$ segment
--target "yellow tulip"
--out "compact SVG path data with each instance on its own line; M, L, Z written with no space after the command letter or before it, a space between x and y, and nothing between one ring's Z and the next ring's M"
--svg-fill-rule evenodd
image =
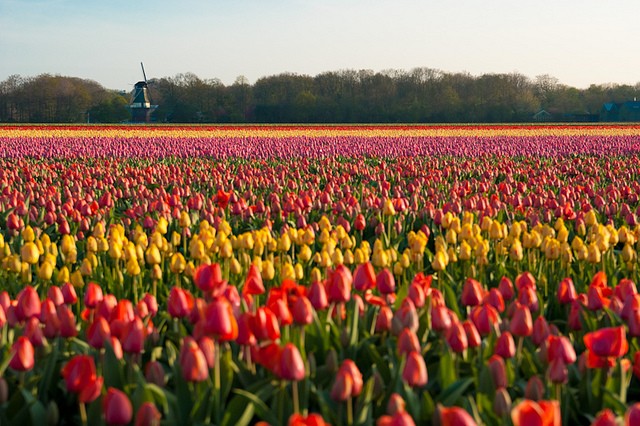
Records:
M76 270L71 274L70 278L70 282L74 288L80 288L84 287L84 280L80 270Z
M141 273L141 269L138 263L137 258L133 257L128 260L126 264L126 268L127 274L134 276L136 276L140 274Z
M439 250L435 252L434 259L433 258L432 265L433 269L437 271L441 271L445 269L448 263L448 254L445 252L447 251Z
M304 270L301 264L300 263L296 263L294 266L294 268L296 280L301 281L304 277Z
M470 260L471 258L472 249L470 245L464 240L463 240L460 245L459 254L459 256L458 256L460 260Z
M523 248L522 244L519 240L515 239L511 245L509 252L509 256L512 261L520 261L524 258L523 252Z
M155 265L160 264L161 260L161 256L160 252L155 244L150 244L145 253L145 261L150 265Z
M628 263L629 262L635 261L636 257L637 257L637 253L633 248L631 244L627 243L626 243L623 248L621 253L622 257L623 260Z
M283 264L281 272L281 279L285 279L294 280L295 282L296 276L295 269L293 265L292 264L287 262L287 263Z
M30 225L27 225L23 230L21 233L22 239L26 242L34 242L35 238L35 235L34 231Z
M273 264L270 260L266 259L268 260L263 261L261 275L263 279L268 281L273 279L275 274L275 269Z
M183 210L180 215L179 221L178 223L181 228L187 228L191 226L191 219L187 211Z
M56 280L58 284L63 284L70 281L70 274L68 269L66 266L62 266L64 267L60 268L57 274Z
M26 242L21 249L21 259L22 261L32 265L37 264L40 256L39 250L34 242Z
M160 217L156 225L155 230L156 231L163 235L167 233L168 222L163 216L161 217Z
M79 270L82 275L85 276L89 276L92 274L93 270L92 266L90 262L86 257L82 262Z
M53 274L53 268L52 264L46 261L40 265L40 266L37 272L37 275L39 279L47 281L51 279Z
M383 215L386 216L394 216L396 213L396 211L391 200L387 198L384 203L383 208Z
M98 239L104 238L105 234L105 226L103 222L99 221L94 225L92 233L93 236Z
M231 243L231 241L227 239L224 243L220 249L220 256L223 258L230 258L233 254L233 249Z
M231 259L230 264L230 272L235 275L239 275L242 271L242 267L239 261L235 257Z
M593 264L598 263L601 261L601 253L596 243L590 243L587 248L588 252L587 253L587 261Z

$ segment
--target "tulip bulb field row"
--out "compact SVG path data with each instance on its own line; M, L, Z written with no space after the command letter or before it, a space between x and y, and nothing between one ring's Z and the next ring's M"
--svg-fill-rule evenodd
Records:
M640 246L640 126L297 126L207 127L191 126L0 126L0 425L421 425L640 425L640 310L638 250Z

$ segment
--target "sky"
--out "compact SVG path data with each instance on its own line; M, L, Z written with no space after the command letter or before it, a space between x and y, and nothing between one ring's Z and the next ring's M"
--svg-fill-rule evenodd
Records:
M492 73L520 73L532 79L539 75L549 75L570 86L584 89L593 84L635 84L640 82L640 0L538 0L534 1L502 0L173 0L0 0L0 82L13 74L29 77L45 73L91 79L110 89L131 90L133 84L143 78L139 63L143 61L148 78L172 77L180 73L192 72L202 79L219 79L227 86L243 75L252 85L258 78L287 72L314 76L327 71L368 69L377 72L392 69L409 70L420 66L450 73L463 72L476 76Z

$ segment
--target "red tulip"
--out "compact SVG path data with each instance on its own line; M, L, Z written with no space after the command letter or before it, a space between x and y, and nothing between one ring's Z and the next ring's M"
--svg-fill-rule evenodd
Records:
M167 308L170 315L175 318L182 318L189 315L194 305L194 298L188 291L178 287L172 287L167 302Z
M95 365L93 357L86 355L76 355L68 361L62 370L62 375L65 381L66 387L69 392L78 393L79 401L85 403L95 400L99 396L103 382L103 377L97 377Z
M135 426L159 426L162 418L161 414L156 407L152 402L143 402L138 409L135 420Z
M535 290L536 286L536 281L534 276L530 272L526 271L517 276L515 280L515 286L518 291L521 291L523 287L530 286Z
M384 415L379 417L376 422L376 426L415 426L415 423L413 419L410 414L405 411L396 412L396 413L392 415Z
M84 303L86 307L91 309L96 308L98 304L102 301L103 297L102 289L97 283L93 282L89 282L86 287L85 292L84 299Z
M566 384L568 380L568 370L566 365L561 358L557 358L550 362L547 372L547 376L552 383L561 384Z
M602 328L596 331L585 334L583 339L588 352L587 357L587 367L592 368L603 367L608 365L611 366L615 363L615 359L626 354L629 348L624 327L618 327Z
M242 289L242 293L244 294L259 295L265 293L265 290L261 274L258 268L255 264L251 264L244 285Z
M126 425L132 420L133 414L133 408L131 402L125 393L117 389L109 387L103 401L103 410L105 418L105 422L109 425Z
M444 407L439 405L434 415L441 426L476 426L476 423L471 416L467 411L459 407L454 406L450 407Z
M551 335L547 338L546 353L547 362L551 363L557 359L561 359L564 364L573 364L577 359L575 351L571 342L567 337Z
M216 297L211 301L207 307L205 315L204 330L205 333L212 335L218 340L223 341L234 340L238 335L238 326L230 304L226 298L222 297Z
M329 273L329 277L327 281L327 296L329 301L335 303L343 303L348 302L351 298L351 291L353 282L353 278L351 272L345 265L338 265L335 270Z
M158 311L158 303L156 297L149 293L145 293L145 294L142 300L144 301L147 307L149 314L151 317L155 317Z
M67 305L64 304L57 307L57 315L59 319L60 323L60 336L66 338L71 337L75 337L78 332L76 326L76 320L75 316L71 310Z
M33 317L39 317L41 310L41 302L35 289L29 285L20 291L17 297L17 302L15 314L19 321L23 321Z
M393 312L388 306L381 306L376 318L375 331L377 333L386 332L390 331L392 326Z
M31 370L34 366L35 362L34 357L34 348L30 340L24 336L20 336L14 343L11 351L12 355L9 363L9 367L14 370L22 372Z
M145 366L144 372L145 378L147 382L152 383L160 387L164 387L166 383L165 376L165 372L163 366L157 361L149 361Z
M636 402L628 408L625 414L624 421L624 426L634 426L640 424L640 403Z
M560 405L558 401L540 401L536 402L529 400L524 400L511 410L511 416L514 426L560 426L561 422Z
M236 341L239 345L252 346L256 344L257 340L251 328L252 314L245 312L240 315L237 322L238 324L238 336Z
M136 316L133 321L129 322L125 327L122 336L122 349L128 353L141 353L144 348L144 346L146 335L146 330L142 321L139 317Z
M511 281L508 277L503 276L500 281L498 287L498 289L502 295L504 300L506 301L510 301L514 296L515 295L513 285Z
M481 342L481 337L474 323L469 320L465 320L462 324L464 329L467 336L468 346L471 347L476 347L480 346Z
M403 381L412 387L421 387L426 385L428 378L426 365L423 357L416 351L411 351L408 355L402 374Z
M485 304L485 305L475 307L471 312L470 317L480 335L483 336L490 334L493 329L499 325L500 321L500 316L496 309L490 305Z
M448 330L446 337L447 342L452 351L457 353L461 353L465 351L468 347L468 339L463 324L458 321L455 321Z
M403 356L415 351L420 351L421 347L416 333L408 328L404 328L398 337L397 344L398 355L402 357Z
M293 381L298 381L303 380L306 374L303 360L297 347L291 343L286 343L281 351L280 362L279 377L284 380Z
M550 329L548 324L544 316L540 315L535 321L533 325L533 331L531 337L532 341L536 346L540 346L547 338L550 334Z
M207 363L208 369L214 368L215 362L215 345L214 340L207 336L201 336L197 342L199 347L205 357Z
M183 342L180 352L179 362L184 379L190 382L197 382L206 380L209 375L207 361L199 346L194 339L190 337L186 337Z
M60 287L54 285L54 286L49 287L48 291L47 292L47 298L48 298L57 306L61 304L65 303L63 294L60 288Z
M577 295L574 284L571 278L567 277L560 282L558 286L557 295L558 300L562 304L567 304L572 302L577 299Z
M291 312L294 323L302 326L307 325L313 322L314 313L314 309L309 299L305 296L301 296L295 299Z
M496 354L489 359L487 364L493 380L496 389L505 388L507 385L506 368L504 360L502 357Z
M432 308L431 317L431 327L434 331L438 332L442 332L446 333L452 325L452 321L448 307L442 306L437 306Z
M483 302L489 304L495 308L499 313L504 312L505 308L504 298L498 289L492 288L485 296Z
M98 349L103 347L105 339L107 339L111 336L110 326L106 319L101 316L96 317L87 330L87 342L93 347Z
M530 311L528 307L517 302L516 301L515 310L511 319L510 326L510 331L514 336L523 337L530 336L533 332L533 325Z
M313 282L310 287L307 296L313 306L317 311L321 311L325 309L329 304L325 286L320 282Z
M355 289L359 291L364 292L375 287L376 283L376 274L370 261L357 266L355 271L353 275L353 285Z
M334 383L331 389L330 395L333 400L338 402L345 401L349 398L353 396L353 378L346 371L340 370L336 374Z
M280 338L280 329L279 324L275 315L268 307L259 307L255 314L251 319L250 323L251 329L254 335L259 341L272 340L272 341Z
M484 290L482 287L481 283L476 280L471 278L467 278L462 289L461 302L463 306L475 306L480 305L484 297Z
M607 408L599 412L594 420L591 424L591 426L617 426L616 418L615 414L611 410Z
M385 268L379 272L376 278L376 285L379 292L384 295L394 293L395 291L395 280L393 274L386 268Z
M195 270L193 278L196 286L206 293L210 293L214 297L222 296L228 283L222 279L222 274L220 266L218 263L208 264L204 264L200 266Z
M64 299L64 303L70 305L74 305L77 301L77 295L74 287L69 283L66 283L61 287L61 291Z

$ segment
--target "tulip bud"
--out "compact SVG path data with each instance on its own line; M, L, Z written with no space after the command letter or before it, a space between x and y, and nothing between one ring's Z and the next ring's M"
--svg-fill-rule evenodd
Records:
M54 400L50 401L47 407L47 424L50 425L55 425L59 424L59 419L60 417L59 410L58 406Z
M117 389L110 387L107 391L107 393L103 401L103 407L105 422L109 425L126 425L131 421L133 414L133 410L131 402L125 393Z
M160 426L162 417L161 414L156 407L152 402L145 402L140 405L136 414L135 426Z
M509 394L505 388L501 388L496 391L494 399L493 408L494 412L500 417L507 416L511 411L512 402L511 398Z

